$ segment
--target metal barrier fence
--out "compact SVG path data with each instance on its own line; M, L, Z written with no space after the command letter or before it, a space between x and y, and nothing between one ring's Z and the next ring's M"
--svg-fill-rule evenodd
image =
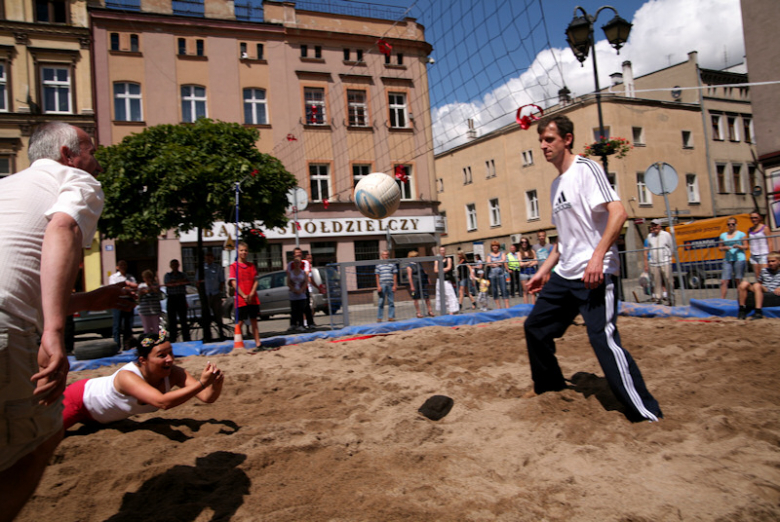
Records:
M440 256L361 261L331 264L339 273L339 284L328 285L341 293L337 298L329 293L328 298L338 299L338 312L330 316L331 328L373 323L377 322L380 301L373 274L373 268L379 263L393 263L399 268L397 289L393 296L396 321L449 313L470 313L480 311L479 306L473 307L470 295L477 301L478 285L459 282L457 265L453 265L453 277L446 280L443 273L434 274L433 262L443 260ZM734 280L721 289L723 253L717 250L717 243L679 246L671 264L671 288L664 288L661 283L645 276L645 263L650 249L620 251L621 267L619 290L619 300L646 303L654 302L653 290L662 304L688 305L691 299L721 298L724 290L726 299L737 300L737 290ZM458 301L458 309L448 310L445 292L440 292L437 304L436 282L443 288L450 284ZM510 306L526 302L534 303L532 297L524 297L521 291L507 297ZM752 282L757 279L747 253L743 278ZM503 298L494 301L491 288L487 301L488 310L506 306ZM389 299L385 298L382 320L388 321ZM780 234L769 237L769 244L780 244ZM505 276L508 295L511 287L508 272ZM476 271L484 263L468 263ZM407 270L414 262L420 269ZM486 279L489 270L484 267ZM461 298L461 287L465 287Z

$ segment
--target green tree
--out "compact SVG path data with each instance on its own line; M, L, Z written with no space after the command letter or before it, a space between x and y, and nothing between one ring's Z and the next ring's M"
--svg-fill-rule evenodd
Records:
M257 249L265 239L249 232L255 225L269 229L283 226L288 222L284 212L287 205L286 193L296 185L295 177L287 171L279 160L258 150L255 145L259 137L257 129L245 127L239 124L200 119L193 124L158 125L127 137L118 144L100 148L96 155L105 171L99 177L107 199L98 228L108 237L123 240L142 240L155 237L172 228L185 232L198 229L198 267L203 267L202 230L211 228L216 221L235 222L235 184L240 181L240 221L247 224L241 234Z

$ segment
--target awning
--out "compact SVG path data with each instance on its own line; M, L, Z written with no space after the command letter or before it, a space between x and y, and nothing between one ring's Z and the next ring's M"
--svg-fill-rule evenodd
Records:
M394 245L405 245L428 244L437 244L434 235L422 233L423 234L403 234L391 235Z

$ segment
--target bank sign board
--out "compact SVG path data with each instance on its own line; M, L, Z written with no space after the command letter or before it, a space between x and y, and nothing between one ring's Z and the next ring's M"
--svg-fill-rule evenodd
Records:
M379 220L361 217L328 219L307 219L299 221L298 238L345 237L373 236L377 235L416 234L421 233L434 234L436 230L435 216L398 216ZM228 237L235 238L235 223L216 222L212 228L203 231L203 241L225 241ZM256 227L269 239L294 239L296 235L296 224L292 220L283 228L265 229L261 227ZM197 229L180 234L180 242L197 242Z

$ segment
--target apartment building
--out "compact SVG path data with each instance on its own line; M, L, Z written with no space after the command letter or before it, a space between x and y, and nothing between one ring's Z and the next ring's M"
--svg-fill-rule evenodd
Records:
M754 189L763 183L753 160L755 136L746 74L702 69L698 66L696 52L691 52L687 61L634 79L629 62L624 64L624 70L612 76L613 84L602 92L602 108L606 136L626 138L633 147L623 159L609 156L608 178L626 207L629 217L621 238L621 248L640 249L646 233L646 222L653 218L667 218L664 197L652 195L645 182L645 171L654 163L667 162L678 172L678 187L668 197L674 217L680 221L766 209L765 198L753 196ZM441 213L446 216L447 230L441 241L451 251L482 252L491 241L497 240L507 247L524 235L536 242L535 231L546 230L553 239L556 234L551 222L550 185L557 173L540 154L536 127L525 130L513 124L474 139L463 145L436 155L435 162ZM559 103L544 114L564 114L575 124L574 151L580 153L600 136L595 98L592 94L572 99L564 92Z
M98 141L105 146L119 142L127 135L157 124L191 122L200 117L240 123L260 129L259 149L280 159L307 193L308 205L285 229L264 231L271 244L266 251L252 253L260 271L280 270L296 243L313 254L314 264L379 258L380 251L388 247L396 256L405 256L410 249L427 247L435 243L435 197L427 71L430 46L424 39L423 28L412 19L395 20L300 10L291 2L263 2L261 17L242 10L246 3L219 0L157 1L120 0L109 3L100 0L90 10L94 53ZM136 272L152 263L163 274L171 258L182 258L184 270L194 271L195 234L170 232L161 238L151 238L147 245L104 240L103 277L113 270L115 259L124 258ZM401 208L390 218L378 222L359 215L352 201L352 190L357 181L373 171L397 175L402 194ZM231 223L218 223L204 235L207 246L218 256L234 230ZM365 277L360 277L356 286L374 285Z
M37 125L51 121L62 121L81 127L90 135L95 134L95 113L91 69L91 42L86 3L61 0L0 0L0 178L29 167L27 151L30 136ZM100 285L100 244L95 238L91 248L85 249L81 272L77 282L77 290L94 288Z

